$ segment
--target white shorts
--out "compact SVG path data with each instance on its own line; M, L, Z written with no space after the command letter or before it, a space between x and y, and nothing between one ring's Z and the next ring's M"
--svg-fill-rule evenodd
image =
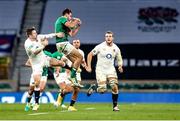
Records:
M51 57L47 56L46 57L42 59L41 63L33 64L32 65L32 71L33 75L40 74L41 75L43 71L43 67L49 67L50 65L50 61Z
M35 84L33 76L33 74L31 74L30 82L30 86L33 86ZM47 76L42 76L40 81L43 81L47 82Z
M74 48L75 50L75 47L67 41L68 42L62 42L56 43L57 50L60 52L65 54L66 56L71 53Z
M105 81L106 82L108 78L112 77L117 78L117 74L115 69L109 69L108 71L104 70L106 69L96 68L96 77L97 83L99 83Z
M59 75L58 77L56 73L53 74L57 84L64 83L65 82L67 84L71 84L71 81L69 80L66 72L62 73L59 73Z

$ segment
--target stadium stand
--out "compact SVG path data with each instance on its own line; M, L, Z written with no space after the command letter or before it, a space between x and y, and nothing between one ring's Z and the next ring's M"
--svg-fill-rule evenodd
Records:
M23 0L3 0L1 1L0 2L0 29L2 30L11 29L16 31L14 32L19 32L21 24L22 17L24 9L25 1Z
M11 79L11 76L13 71L14 61L14 57L16 53L16 50L18 41L19 33L21 25L21 22L23 14L25 2L24 0L13 0L15 1L9 0L4 0L0 1L0 72L1 70L0 79L0 91L11 91L16 90L16 83L17 81L12 80L8 80L6 79ZM12 85L13 83L14 85L14 86ZM2 80L3 79L5 80Z
M25 2L27 3L26 4L24 9L22 25L21 24L21 29L20 34L21 34L19 42L19 46L17 51L17 55L15 59L16 59L15 64L15 69L13 75L13 79L16 80L21 81L19 82L26 80L26 82L29 82L29 76L28 78L25 76L20 76L21 74L24 75L29 75L31 74L31 70L26 67L23 66L25 63L27 59L27 56L25 52L24 46L24 42L26 39L26 34L25 32L28 27L30 27L34 26L39 31L41 27L42 16L43 16L45 6L45 2L40 1L36 0L30 0Z

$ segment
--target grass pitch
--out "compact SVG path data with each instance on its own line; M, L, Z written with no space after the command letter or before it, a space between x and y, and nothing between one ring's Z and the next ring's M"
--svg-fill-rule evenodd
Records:
M84 103L78 103L74 106L79 110L75 112L69 112L66 110L62 110L61 108L55 109L52 104L41 104L39 110L37 111L33 111L25 112L24 109L25 104L0 104L0 120L155 120L153 119L160 120L180 120L180 104L133 104L127 103L129 104L121 103L119 104L120 110L119 112L113 112L112 109L112 104L108 103L88 103L90 104Z

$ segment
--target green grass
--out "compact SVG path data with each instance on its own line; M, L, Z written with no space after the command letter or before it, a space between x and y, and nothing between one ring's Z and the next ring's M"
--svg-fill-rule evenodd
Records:
M60 108L55 110L52 104L41 104L41 105L38 111L33 111L25 112L24 109L25 104L0 104L0 120L11 120L11 119L15 120L19 119L24 120L133 120L155 120L153 119L160 120L176 120L176 119L180 120L180 104L127 104L121 103L119 104L120 110L119 112L113 112L112 109L112 104L108 103L92 103L88 104L84 103L77 103L75 107L79 110L76 112L68 112L67 110L63 110ZM33 114L37 114L42 113L38 115L31 115Z

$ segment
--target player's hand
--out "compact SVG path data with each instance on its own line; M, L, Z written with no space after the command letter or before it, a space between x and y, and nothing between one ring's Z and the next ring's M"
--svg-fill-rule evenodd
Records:
M62 38L64 37L64 33L62 32L58 32L60 33L56 33L56 35L57 37Z
M119 66L118 69L120 73L123 73L123 70L122 66Z
M86 67L88 68L85 68L87 72L90 72L88 73L92 72L92 71L91 67Z
M78 18L72 18L77 21L77 24L81 25L82 23L80 19Z
M48 40L47 39L43 39L45 40L41 41L41 43L44 47L48 45Z
M57 78L59 76L59 72L56 71L55 73Z

